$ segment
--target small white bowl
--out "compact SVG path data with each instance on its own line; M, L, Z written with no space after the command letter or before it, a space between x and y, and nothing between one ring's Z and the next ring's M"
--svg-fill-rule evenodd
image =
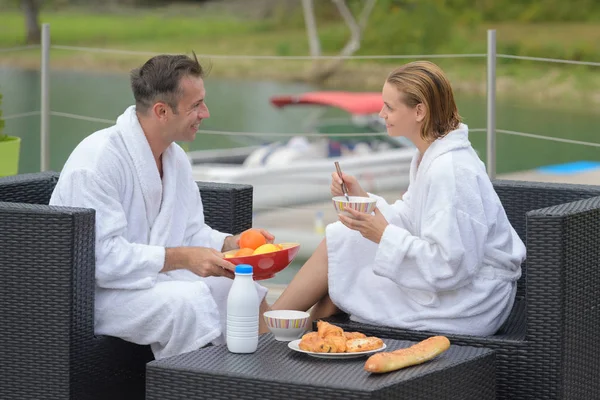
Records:
M354 196L349 196L349 202L345 196L336 196L332 198L333 204L338 214L349 215L348 213L344 211L347 208L351 208L358 211L366 213L371 213L375 208L377 199L372 198L368 197Z
M269 329L273 334L276 340L281 341L291 341L300 338L309 327L309 320L310 314L307 312L291 310L271 310L273 311L268 311L263 314L264 319Z

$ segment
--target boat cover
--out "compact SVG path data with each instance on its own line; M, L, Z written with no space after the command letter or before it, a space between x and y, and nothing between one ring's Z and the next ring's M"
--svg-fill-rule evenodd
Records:
M296 95L290 95L274 96L270 98L270 102L275 106L280 108L285 106L301 104L310 105L321 105L335 107L346 111L352 114L361 115L379 113L383 105L382 96L380 92L357 92L335 91L322 91L320 92L309 92Z

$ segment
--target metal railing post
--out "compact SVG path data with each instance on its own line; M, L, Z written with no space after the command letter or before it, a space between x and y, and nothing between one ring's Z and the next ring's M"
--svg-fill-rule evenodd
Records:
M496 30L488 30L487 33L487 171L490 179L494 179L496 175L496 89Z
M50 25L46 23L42 25L41 40L41 106L40 129L40 144L41 148L40 159L40 167L41 171L45 171L49 170L49 124L50 120L49 91L49 86L50 82L49 71L50 37Z

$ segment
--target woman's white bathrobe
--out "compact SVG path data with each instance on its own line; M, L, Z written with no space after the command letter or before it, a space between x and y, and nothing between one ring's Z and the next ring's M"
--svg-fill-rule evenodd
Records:
M418 150L411 163L409 188L402 199L391 205L377 195L377 205L389 223L378 245L338 222L327 227L326 233L329 267L329 293L333 302L356 321L417 330L477 335L489 335L495 333L510 313L514 300L517 280L521 274L520 266L525 257L525 246L512 227L486 173L485 167L468 141L468 127L462 123L459 128L431 144L422 157Z
M187 270L178 270L167 273L159 273L165 264L165 247L194 246L210 247L221 251L226 235L205 225L201 197L192 176L191 165L184 151L175 143L171 144L163 154L163 178L161 179L148 143L132 106L117 119L116 125L92 134L80 143L66 162L49 204L96 209L96 267L95 330L96 334L116 336L138 344L150 344L157 359L194 350L211 342L223 344L225 335L226 301L232 279L220 277L202 278ZM261 300L267 289L257 284Z

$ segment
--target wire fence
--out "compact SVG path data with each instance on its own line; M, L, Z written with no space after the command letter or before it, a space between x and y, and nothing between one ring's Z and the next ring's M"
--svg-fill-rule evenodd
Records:
M486 59L490 54L482 53L474 53L472 54L425 54L403 55L370 55L336 56L294 56L199 54L201 58L232 60L302 60L306 61L319 60L333 60L337 59L352 60L412 59L427 59L458 58L469 59L475 58ZM202 130L198 131L204 135L225 136L272 137L276 138L296 136L296 135L321 137L326 136L344 137L365 136L382 136L386 133L357 133L353 132L327 133L298 132L294 133L285 132L260 132L213 130ZM596 148L600 147L600 143L552 136L545 134L495 128L493 133L545 141ZM155 52L75 46L50 45L49 49L54 50L121 55L142 56L153 56L161 53ZM512 59L516 60L596 67L600 67L600 63L594 62L567 60L537 57L520 56L505 54L494 54L497 59ZM92 116L53 110L49 110L48 114L54 117L111 125L115 123L114 120ZM44 110L34 110L26 112L3 116L7 120L14 120L22 118L41 117ZM10 48L0 48L0 53L14 52L39 49L41 46L22 46ZM313 215L315 210L299 207L281 207L282 210L294 209L299 212ZM469 132L480 133L489 132L489 128L470 128ZM279 208L273 207L273 211Z
M293 56L247 55L197 54L200 58L231 60L287 60L292 61L333 60L337 59L352 60L415 59L440 59L444 58L467 59L485 59L489 55L481 52L471 54L424 54L402 55L336 56ZM300 135L310 137L333 136L337 137L374 136L384 136L386 133L366 133L344 132L339 133L287 132L256 132L200 129L198 132L204 135L239 137L284 138ZM324 223L334 222L331 220L323 220L323 211L319 208L299 206L270 206L269 209L275 216L280 215L287 216L290 210L294 211L297 220L305 220L304 224L320 226ZM495 134L527 138L536 140L595 148L600 148L600 143L552 136L545 134L495 128ZM155 52L75 46L50 45L49 49L54 50L136 56L153 56L160 53ZM548 58L519 56L507 54L496 54L495 58L572 65L581 65L593 67L600 67L600 63L596 62L565 60ZM48 114L53 117L110 125L114 124L115 120L54 110L49 110ZM33 110L4 116L7 121L36 117L41 118L43 110ZM0 48L0 54L32 50L38 50L42 47L36 45L8 48ZM480 134L488 132L488 128L469 128L469 132ZM259 224L269 224L269 220L261 220L258 214Z
M21 46L6 48L0 48L0 53L16 52L19 51L34 49L39 49L40 47L40 45L28 45L26 46Z
M256 60L301 60L305 61L320 60L335 60L339 59L350 60L370 60L393 59L433 58L481 58L487 55L483 53L477 53L475 54L456 54L412 55L356 55L346 56L342 55L296 56L264 55L238 55L216 54L197 54L197 57L213 59L233 59ZM146 56L153 56L164 53L103 48L84 47L78 46L51 45L51 49L98 53L105 53Z
M557 63L562 64L577 65L597 67L600 67L600 63L598 62L581 61L571 60L558 59L548 58L534 57L511 55L501 54L497 54L497 58L511 59L520 60L542 62Z
M371 60L394 59L416 59L425 58L429 59L452 58L484 58L488 55L485 53L472 53L466 54L456 53L454 54L425 54L403 55L351 55L345 56L341 55L297 56L271 55L239 55L217 54L197 54L197 57L213 59L223 59L264 60L302 60L306 61L319 60ZM147 56L151 57L163 53L147 51L141 51L118 49L60 45L51 45L50 49L95 53ZM524 56L505 54L496 54L496 58L552 63L600 67L600 62L581 61L549 58ZM30 45L7 48L0 48L0 53L6 52L27 50L40 48L40 45Z
M371 132L361 133L350 132L332 133L298 132L291 133L275 132L258 132L236 131L205 130L200 129L198 133L209 135L224 136L279 137L289 137L301 135L308 137L322 137L326 136L333 137L376 137L385 136L386 133ZM495 130L504 134L557 142L595 147L600 147L600 143L596 143L555 137L523 132L500 129ZM73 119L110 125L115 124L114 120L92 117L69 113L52 111L50 114L53 116ZM40 111L31 111L31 112L9 115L3 118L7 120L40 115ZM469 132L476 133L481 133L486 132L486 128L469 128Z
M42 113L39 111L31 111L29 112L15 114L3 116L4 119L7 120L17 119L22 118L34 116L38 116Z
M333 137L376 137L385 136L386 132L374 132L358 133L354 132L328 133L304 132L295 132L291 133L287 132L259 132L237 131L205 130L201 129L197 132L205 135L226 136L239 136L262 137L291 137L300 135L307 137L322 137L326 136ZM508 135L531 138L548 141L594 147L600 147L600 143L588 142L524 132L500 129L496 129L496 132ZM110 125L114 124L115 120L87 116L69 113L52 111L49 115L60 117ZM5 120L23 118L40 115L41 111L31 111L29 112L4 116ZM486 132L486 128L469 128L469 132L474 133L482 133Z

